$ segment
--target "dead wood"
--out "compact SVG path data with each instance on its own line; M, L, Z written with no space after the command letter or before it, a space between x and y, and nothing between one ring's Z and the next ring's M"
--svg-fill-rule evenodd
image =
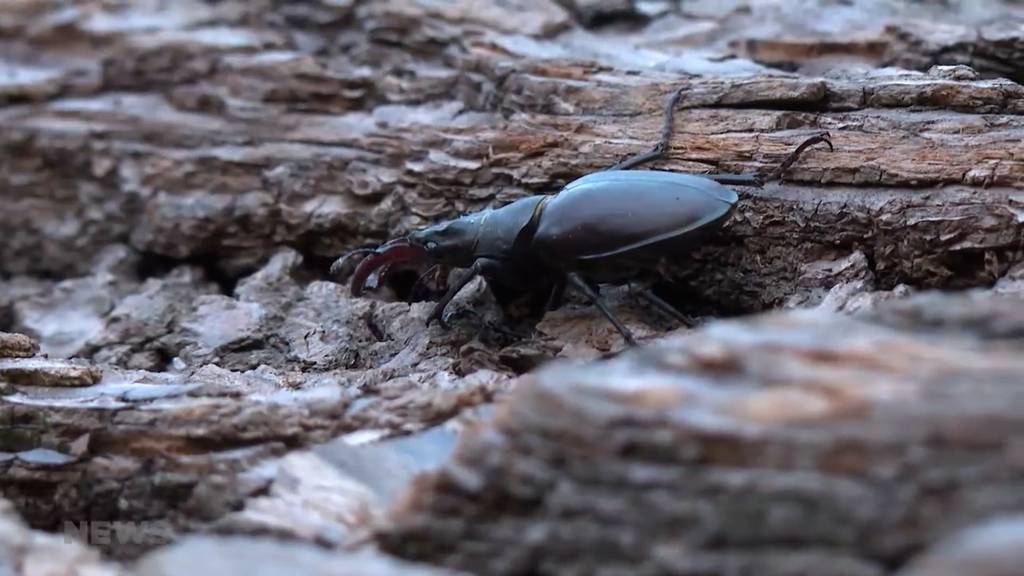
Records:
M374 466L302 451L321 442L362 442L419 431L501 397L518 376L556 357L594 358L622 344L593 308L572 303L515 335L479 282L455 303L452 332L422 326L431 304L401 302L401 285L384 286L373 298L354 299L326 270L336 256L456 214L546 192L649 148L660 134L663 97L682 87L671 144L659 170L770 173L801 140L830 131L836 151L810 150L773 185L743 189L735 218L698 252L673 258L660 291L696 320L783 307L866 314L924 288L990 287L1003 294L1021 294L1024 127L1020 3L994 0L958 3L858 0L852 10L832 2L653 2L514 0L500 3L318 0L80 2L0 0L0 418L0 490L32 526L54 530L65 520L168 520L177 533L200 529L302 540L337 549L357 540L406 481L359 475ZM609 560L649 571L790 573L834 564L849 574L885 574L943 535L988 515L1016 509L1012 443L1017 397L1009 386L1019 325L1009 304L918 300L904 308L889 304L868 321L794 315L722 325L613 362L542 373L518 393L494 429L467 445L457 464L418 491L387 545L404 555L494 572L592 568L560 555L599 545ZM636 305L626 290L608 290L608 298L640 340L687 331ZM201 539L150 563L157 574L214 543ZM276 544L227 544L278 558ZM144 545L104 549L126 558L146 552ZM610 367L623 370L623 380L591 382ZM535 533L537 543L518 549L512 539ZM925 327L969 336L921 335ZM729 406L716 403L719 378ZM977 481L982 497L962 488Z
M739 216L718 242L691 262L702 274L679 273L697 295L718 309L753 310L776 306L797 288L807 267L862 251L879 286L959 287L991 283L1020 258L1021 110L1023 89L1010 81L978 79L970 70L935 69L923 75L900 71L815 78L717 65L724 77L637 70L618 59L568 59L569 48L588 55L598 37L553 35L570 24L567 14L554 7L530 13L524 24L537 38L513 37L489 12L467 17L461 4L439 13L402 3L377 2L339 10L316 32L276 12L227 3L183 5L164 16L184 21L158 34L117 27L116 17L145 17L157 8L141 5L106 21L82 9L59 21L46 12L13 27L29 45L51 46L57 36L102 41L97 60L77 61L57 46L44 58L23 54L19 77L29 78L8 88L3 121L5 225L20 232L3 246L2 271L72 276L91 270L91 256L108 243L127 243L140 253L209 263L232 277L253 268L284 244L311 256L333 258L344 249L396 235L430 221L532 193L551 193L572 178L612 164L655 141L662 98L680 84L686 87L666 170L767 172L808 133L827 129L834 135L836 153L811 152L789 171L784 185L745 193ZM207 22L227 27L219 38Z
M712 324L701 330L599 363L554 366L523 381L489 427L464 439L450 465L418 482L382 540L389 550L408 557L487 574L631 573L636 574L888 574L935 541L989 517L1021 511L1024 482L1014 455L1023 430L1020 418L1024 322L1019 298L922 295L856 319L811 310ZM998 562L995 549L978 542L972 555ZM986 535L987 545L996 546L1003 532Z

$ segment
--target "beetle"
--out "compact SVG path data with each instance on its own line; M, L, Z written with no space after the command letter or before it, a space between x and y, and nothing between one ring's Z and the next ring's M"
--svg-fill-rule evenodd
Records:
M762 186L765 181L751 174L693 174L630 169L665 155L671 136L674 109L683 89L679 89L667 100L661 138L653 148L599 172L572 181L555 195L536 195L519 199L501 207L482 210L417 230L403 238L392 240L371 251L358 251L358 256L368 253L353 272L350 291L354 297L362 294L371 276L384 277L392 264L429 261L444 267L466 269L440 298L428 319L447 327L443 316L446 306L475 276L483 276L492 292L501 300L526 294L544 302L545 310L557 309L567 286L581 293L607 318L629 345L635 344L635 338L601 299L599 284L623 284L656 267L665 256L686 253L719 228L735 209L739 195L726 185ZM807 147L823 142L833 149L828 132L804 140L767 178L779 178ZM682 321L682 314L648 289L641 294L660 310ZM333 264L332 272L339 270L344 257Z

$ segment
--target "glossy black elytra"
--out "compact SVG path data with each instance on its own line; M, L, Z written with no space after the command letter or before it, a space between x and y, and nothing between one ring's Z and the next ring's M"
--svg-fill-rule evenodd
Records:
M667 101L660 141L649 151L634 156L607 169L572 181L555 195L528 196L499 208L472 213L416 231L403 238L392 240L373 250L358 251L368 254L356 268L351 281L351 294L360 296L374 272L384 275L391 264L416 261L436 264L425 276L441 267L466 269L438 301L428 321L437 320L445 327L443 312L450 301L477 275L483 276L495 294L538 295L548 311L557 307L567 286L579 291L597 307L631 345L635 339L599 296L598 284L622 284L655 267L664 256L683 254L720 227L736 206L738 195L725 185L762 186L764 181L780 178L806 148L822 142L833 148L828 133L817 134L803 142L766 178L741 174L690 174L630 169L665 155L671 135L674 109L682 93L680 88ZM640 293L659 309L679 320L683 317L671 306L647 290ZM345 256L331 266L334 273Z

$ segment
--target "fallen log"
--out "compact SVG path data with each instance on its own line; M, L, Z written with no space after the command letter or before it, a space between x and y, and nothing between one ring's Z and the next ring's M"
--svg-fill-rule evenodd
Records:
M480 574L559 574L604 571L643 574L801 573L861 575L889 574L935 541L991 516L1024 510L1023 483L1016 456L1024 425L1021 419L1024 321L1019 298L924 295L854 318L815 311L797 311L713 324L601 363L551 366L521 382L489 427L464 438L448 466L419 480L379 540L392 553Z

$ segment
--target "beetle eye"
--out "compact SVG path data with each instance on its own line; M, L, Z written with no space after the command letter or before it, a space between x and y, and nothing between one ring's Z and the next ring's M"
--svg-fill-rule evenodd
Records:
M428 241L425 246L427 250L432 252L432 251L436 250L438 246L437 242L433 241Z

